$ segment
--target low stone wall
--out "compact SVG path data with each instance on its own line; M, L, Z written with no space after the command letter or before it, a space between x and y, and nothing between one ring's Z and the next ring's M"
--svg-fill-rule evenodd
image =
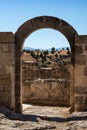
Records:
M61 79L37 79L39 80L34 80L25 82L23 85L23 94L22 92L23 103L28 103L40 105L45 105L60 106L70 106L70 84L69 80Z
M22 65L22 84L24 84L28 79L28 81L37 79L41 78L42 79L54 79L52 78L57 79L65 79L70 80L71 65L70 63L61 62L61 64L58 64L52 68L40 68L35 65L32 65L32 63L30 64L29 62L29 64L25 62L23 62Z

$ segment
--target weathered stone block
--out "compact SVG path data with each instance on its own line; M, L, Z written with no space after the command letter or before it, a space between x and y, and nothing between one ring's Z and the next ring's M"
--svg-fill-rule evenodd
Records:
M80 44L87 44L87 35L76 35L75 38L75 43L79 45Z
M75 96L75 111L82 111L87 110L87 99L86 94L83 94Z
M2 43L2 51L5 52L9 52L13 51L14 52L12 47L13 43Z
M84 69L84 75L86 75L87 77L87 65Z
M87 51L87 45L85 45L85 51Z
M2 92L0 92L0 104L2 104L5 97L4 98L4 93Z
M78 65L85 65L86 63L86 56L84 55L79 55L75 57L75 63Z
M3 84L2 86L0 83L0 92L3 92L4 90Z
M83 104L84 96L78 95L79 96L75 96L75 104Z
M79 46L75 45L75 52L76 54L83 53L82 46L80 44Z
M85 104L84 102L85 108L86 111L87 109L87 94L85 98Z
M2 43L0 41L0 54L2 51Z
M87 86L83 87L84 86L77 86L79 87L75 87L75 93L80 94L87 94Z
M15 40L14 39L14 34L11 32L0 32L0 44L2 42L3 43L8 42L8 43L12 42L12 44Z
M77 112L81 111L84 111L85 109L84 104L75 104L75 110L73 111L79 111Z
M11 90L11 85L10 84L6 84L5 86L5 90L6 92L10 92Z

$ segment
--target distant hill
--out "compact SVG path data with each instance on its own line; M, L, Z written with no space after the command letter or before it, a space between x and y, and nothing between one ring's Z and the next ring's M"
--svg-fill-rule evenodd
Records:
M62 63L70 63L71 60L70 55L70 51L66 48L68 47L56 48L54 49L57 50L53 52L51 47L51 49L48 49L48 51L41 50L39 49L40 50L33 48L29 47L25 47L27 48L23 48L26 50L23 50L22 56L22 60L25 61L32 61L37 62L40 67L46 67L44 68L48 67L49 69L49 67L54 68L55 66L56 65Z
M42 50L40 51L45 50L51 51L51 48L47 49L40 48L36 49L37 48L27 47L23 47L23 51L24 49L27 50L39 50L37 49ZM55 48L55 50L60 50L65 49L66 50L68 48L70 49L70 47L61 47L62 48Z
M28 50L35 50L35 48L29 47L23 47L23 49Z

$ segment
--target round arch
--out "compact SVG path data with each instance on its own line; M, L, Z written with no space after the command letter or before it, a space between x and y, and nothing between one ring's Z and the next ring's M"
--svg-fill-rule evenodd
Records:
M19 27L15 34L15 55L16 59L15 60L16 64L15 75L16 73L15 80L16 80L15 83L16 83L15 86L15 93L16 111L19 112L20 112L21 108L21 103L22 105L21 98L21 60L20 56L21 58L21 53L23 45L25 40L30 34L39 29L48 28L54 29L62 33L66 38L69 42L71 49L71 60L72 64L74 64L75 58L75 35L79 35L78 34L74 28L66 22L65 21L55 17L49 16L39 16L41 17L36 17L31 19L27 21Z
M54 29L60 32L66 37L69 42L71 49L72 53L74 53L75 39L75 35L77 35L77 33L75 29L69 24L63 20L60 19L55 17L49 16L39 16L41 17L36 17L27 21L19 27L15 34L15 41L17 46L17 50L20 51L21 51L23 45L25 40L30 34L39 29L45 28L49 28Z

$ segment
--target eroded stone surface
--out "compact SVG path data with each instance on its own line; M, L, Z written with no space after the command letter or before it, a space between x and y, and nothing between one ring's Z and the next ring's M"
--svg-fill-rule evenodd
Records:
M59 106L70 106L70 81L65 79L36 79L38 80L28 81L23 84L22 90L23 88L22 92L23 96L22 94L23 103L30 103L44 105Z
M19 114L12 112L4 107L0 107L0 130L32 130L87 130L87 112L76 112L72 114L69 113L69 108L50 107L44 106L45 107L41 106L24 105L23 104L24 109L23 110L23 114Z

